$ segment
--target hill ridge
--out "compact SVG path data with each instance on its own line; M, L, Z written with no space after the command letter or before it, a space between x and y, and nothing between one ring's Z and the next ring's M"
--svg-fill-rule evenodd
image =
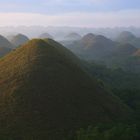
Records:
M50 139L61 139L67 132L74 131L81 127L87 126L99 122L110 122L126 118L129 116L130 111L120 100L109 93L102 86L98 84L96 80L92 80L81 68L77 61L74 63L74 55L58 43L54 41L49 39L45 40L37 39L33 39L21 47L18 48L7 55L0 60L0 92L1 90L0 99L0 133L4 132L9 134L9 137L15 139L15 137L19 139L28 140L26 139L32 136L39 139L37 140ZM65 51L68 55L64 55Z

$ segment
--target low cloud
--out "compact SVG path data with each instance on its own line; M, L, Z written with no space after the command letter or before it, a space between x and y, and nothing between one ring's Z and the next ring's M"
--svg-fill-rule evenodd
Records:
M124 11L111 12L107 12L101 13L103 12L87 13L86 12L80 13L76 12L67 14L56 15L50 16L52 15L46 15L35 13L0 13L0 26L15 26L24 25L29 26L33 25L54 26L69 26L96 27L106 27L125 26L135 26L139 27L140 25L140 10L122 10Z

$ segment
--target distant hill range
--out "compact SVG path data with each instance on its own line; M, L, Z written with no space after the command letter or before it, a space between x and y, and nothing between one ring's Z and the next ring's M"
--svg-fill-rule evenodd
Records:
M97 59L97 60L104 56L108 55L109 53L113 51L115 44L116 43L111 40L101 35L95 35L91 33L90 33L86 35L81 39L81 40L73 42L70 44L66 46L66 47L70 49L75 53L82 58L84 58L88 60Z
M70 41L79 40L82 38L78 33L73 33L75 32L71 33L65 36L64 39L65 40L72 40Z
M121 44L117 46L116 47L114 51L107 56L106 56L101 60L105 62L105 64L109 66L110 67L121 67L126 70L134 72L136 71L132 70L132 67L134 68L135 67L135 63L132 65L134 66L130 65L130 64L133 59L135 61L134 56L138 50L137 48L132 45L127 43L128 44Z
M11 52L0 60L0 135L0 139L17 139L21 140L33 139L42 140L46 139L53 140L61 140L69 134L72 136L76 130L82 127L86 127L90 125L94 125L103 122L109 123L122 120L127 119L131 113L130 109L111 93L101 84L94 78L92 78L82 69L80 60L68 50L58 43L50 39L40 40L42 39L35 39L28 42L24 45ZM99 36L98 38L105 39ZM111 42L107 39L110 45Z
M17 47L18 47L24 44L29 41L29 38L26 36L22 34L18 34L14 36L12 36L11 35L10 40L13 45Z
M10 52L14 47L15 49L15 46L9 42L6 38L1 35L0 36L0 57L1 57L5 55Z
M73 32L74 33L71 33L65 36L58 41L65 46L70 46L68 45L74 44L72 43L80 40L81 40L82 36L77 33Z
M13 46L4 36L0 35L0 47L1 47L12 48L10 49L14 48L14 44Z
M39 38L43 39L47 38L54 39L54 37L48 33L44 33L40 35Z
M100 35L95 35L91 33L90 33L86 35L80 40L76 41L72 41L67 44L67 43L62 42L62 43L79 57L82 59L89 61L96 61L96 62L104 64L110 67L120 67L124 69L125 70L133 72L138 72L140 71L139 62L140 64L139 48L138 50L139 47L137 46L135 41L138 40L132 33L128 32L124 31L126 32L121 33L116 42L109 39L104 36Z
M0 47L0 58L12 51L12 49L10 48L4 47Z
M124 32L120 33L120 36L119 34L116 40L117 41L121 43L129 43L136 47L136 48L140 48L140 38L136 37L135 35L130 32L126 31L122 31Z

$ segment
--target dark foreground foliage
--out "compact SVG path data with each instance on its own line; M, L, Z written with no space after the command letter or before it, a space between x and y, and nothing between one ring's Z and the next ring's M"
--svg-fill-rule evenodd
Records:
M113 124L103 125L99 125L95 127L91 127L90 125L87 129L83 129L81 128L78 132L77 130L76 140L138 140L139 136L138 131L136 125L132 124L134 125L121 124L122 123L118 124Z

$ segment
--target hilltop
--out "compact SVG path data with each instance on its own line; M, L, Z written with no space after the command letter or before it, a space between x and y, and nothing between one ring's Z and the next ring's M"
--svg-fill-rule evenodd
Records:
M50 39L43 40L39 39L35 39L28 42L23 46L18 48L7 55L0 60L0 92L1 90L0 99L0 129L1 139L20 139L24 140L33 139L40 140L47 139L52 140L52 139L56 140L63 139L64 136L69 133L73 134L74 131L82 127L87 127L88 125L95 124L102 122L109 122L122 120L128 118L130 114L129 108L121 102L118 98L113 95L102 85L97 82L96 79L92 78L81 68L80 61L77 57L58 43Z
M67 40L74 40L72 41L76 40L80 40L82 38L78 33L72 32L74 33L71 33L65 36L64 39Z
M24 44L29 41L29 38L26 36L22 34L18 34L16 35L11 37L11 40L10 40L13 45L17 47Z
M140 48L140 38L135 36L135 35L130 32L126 31L125 31L121 33L120 33L117 38L116 41L124 44L124 43L128 43L136 47L136 48Z
M67 46L66 47L70 49L76 54L82 58L86 59L87 60L93 60L93 59L97 60L102 58L102 57L107 55L114 50L114 45L115 47L116 43L109 39L101 35L95 35L91 33L90 33L86 35L81 39L82 40L76 41L72 43Z
M126 43L136 38L136 36L130 32L128 31L125 31L121 32L118 36L116 41L123 43Z
M48 33L44 33L40 35L39 38L43 39L48 38L53 39L54 37Z

